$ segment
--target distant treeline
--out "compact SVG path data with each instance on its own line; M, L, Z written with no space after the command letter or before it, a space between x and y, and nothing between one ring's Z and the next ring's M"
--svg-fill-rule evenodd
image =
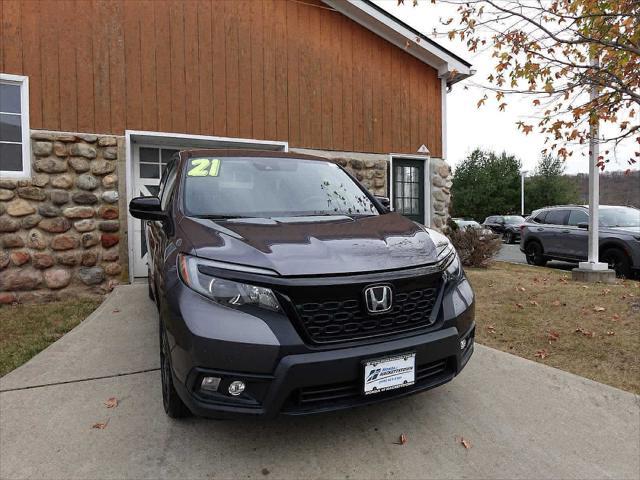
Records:
M605 172L600 173L600 204L611 205L625 205L640 208L640 171L633 171L626 175L621 171ZM581 203L588 203L588 174L579 174L575 175L564 175L575 184Z

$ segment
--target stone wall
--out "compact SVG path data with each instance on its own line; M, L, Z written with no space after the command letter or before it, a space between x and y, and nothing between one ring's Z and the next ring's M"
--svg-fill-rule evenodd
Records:
M126 250L122 250L121 237L126 226L126 216L121 218L118 187L118 160L125 161L122 137L38 131L32 131L32 179L18 180L0 178L0 303L47 301L65 297L107 293L120 281L126 279L126 271L121 257L126 257Z
M431 219L432 227L441 231L446 231L451 199L450 191L452 183L452 179L450 166L443 159L431 158L430 163L431 193L432 200L431 205Z

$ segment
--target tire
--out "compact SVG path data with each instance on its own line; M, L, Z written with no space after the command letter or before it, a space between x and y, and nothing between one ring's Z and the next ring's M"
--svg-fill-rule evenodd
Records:
M528 264L538 266L546 266L547 260L543 254L543 250L542 246L539 242L535 241L530 241L527 245L525 249L525 253L526 259Z
M615 270L617 276L627 278L631 278L631 261L624 251L618 248L608 248L602 252L601 259L602 261L607 263L611 269Z
M506 231L504 235L505 242L508 244L510 244L514 243L514 236L513 232L509 231Z
M178 394L174 386L170 361L169 347L167 335L163 324L160 322L160 365L162 384L162 390L163 406L166 414L171 418L177 419L191 416L191 412L181 399Z

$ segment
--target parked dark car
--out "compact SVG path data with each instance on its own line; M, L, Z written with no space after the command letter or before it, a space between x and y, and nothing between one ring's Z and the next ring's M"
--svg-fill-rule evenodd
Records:
M527 263L542 266L549 260L586 261L588 256L588 225L589 219L588 206L580 205L567 205L544 208L533 212L529 222L523 225L520 249L526 254ZM640 210L631 207L602 205L599 209L599 259L607 264L620 276L631 277L640 270Z
M445 236L388 210L344 169L324 159L303 155L254 151L191 150L178 153L167 166L160 184L159 197L136 197L129 205L131 215L146 221L146 237L149 248L149 291L159 310L160 354L163 402L168 416L179 417L192 413L214 417L242 414L263 416L308 414L374 403L423 391L448 382L464 368L474 350L474 295L455 250Z
M514 215L497 215L487 217L483 223L483 225L493 231L494 233L502 235L505 242L509 244L515 243L520 240L520 226L526 221L522 216Z

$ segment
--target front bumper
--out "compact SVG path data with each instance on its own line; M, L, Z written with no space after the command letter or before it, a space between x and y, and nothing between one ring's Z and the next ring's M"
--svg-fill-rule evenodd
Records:
M273 417L279 414L294 415L317 413L375 403L416 393L441 385L451 380L463 369L473 352L475 328L473 292L466 279L442 296L436 328L422 333L378 339L374 342L339 345L330 348L308 346L301 338L288 320L274 314L259 318L216 305L180 284L170 290L161 312L170 342L174 384L181 398L193 413L199 416L219 418L241 414L262 417ZM416 382L412 386L366 396L362 392L364 361L404 352L416 352ZM200 389L202 376L214 376L222 379L217 393L207 393ZM245 390L238 398L227 394L228 385L235 380L241 380L247 385ZM462 338L467 340L465 349L460 348Z

